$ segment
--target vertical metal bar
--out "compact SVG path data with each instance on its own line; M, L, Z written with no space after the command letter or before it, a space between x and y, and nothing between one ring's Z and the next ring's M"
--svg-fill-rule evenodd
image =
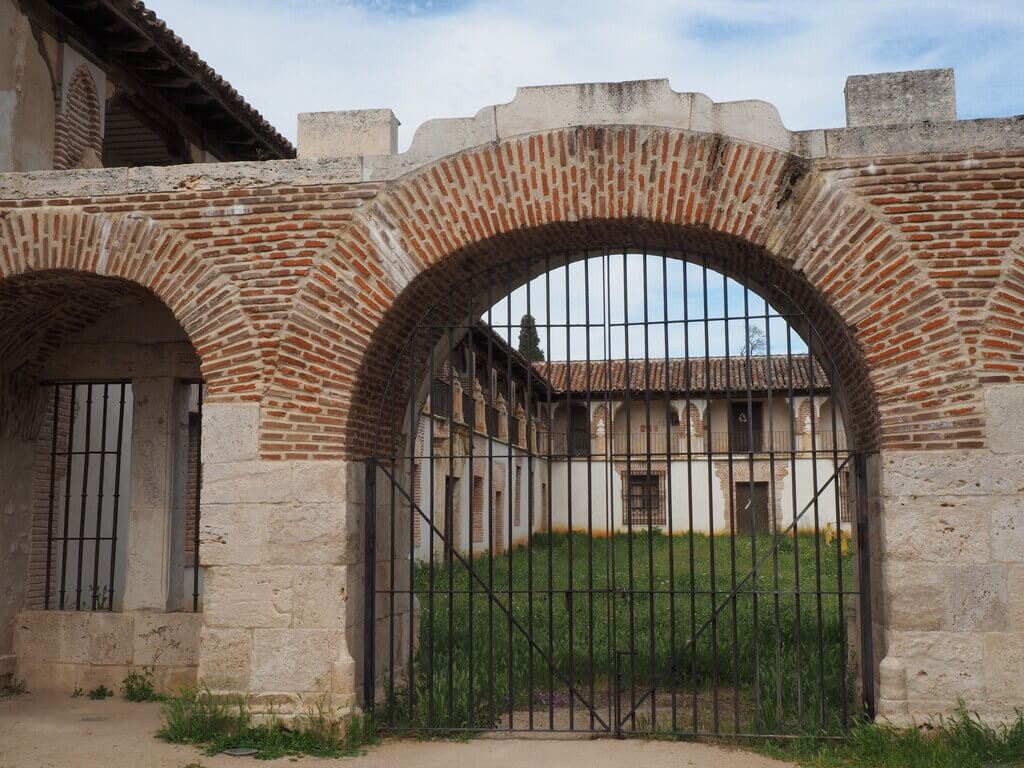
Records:
M447 714L449 727L455 727L454 716L454 590L455 532L451 521L446 519L446 529L448 533L448 540L445 545L448 556L446 561L448 580L448 611L447 644L446 648L448 665L447 690ZM449 412L449 476L454 476L454 460L455 452L454 407ZM450 314L446 325L447 341L447 356L450 360L454 355L453 319ZM475 399L474 412L470 417L468 432L468 441L472 443L475 436ZM455 307L452 288L448 292L448 308ZM471 381L475 379L475 356L470 348L472 364ZM470 563L472 563L472 531L470 531ZM472 525L472 497L471 503L470 528Z
M573 495L572 477L577 446L572 445L573 441L571 437L567 442L568 456L566 462L567 490L567 572L568 581L566 589L567 604L568 640L569 729L574 731L575 721L575 697L572 692L575 688L575 638L573 590L574 590L573 567L574 554L573 549L574 530L572 509ZM570 296L570 256L566 252L564 265L565 275L565 322L567 381L566 395L567 409L567 435L572 435L574 402L571 375L573 360L571 352L572 320ZM590 414L587 410L587 453L589 456L589 432Z
M554 620L553 603L554 599L553 584L553 500L554 496L553 475L553 448L554 414L550 384L547 393L547 414L551 427L548 433L547 470L547 511L547 578L548 636L548 690L549 730L554 730L554 671L552 666L554 658ZM545 284L547 352L546 356L550 362L552 352L551 337L552 317L551 312L550 255L545 255Z
M538 430L528 428L527 443L528 485L528 513L527 562L527 666L528 686L527 695L528 717L528 729L532 731L534 727L534 652L533 648L534 614L533 544L535 480L534 467L534 453L533 436ZM527 306L526 313L532 318L532 289L533 261L532 256L528 256L526 268L526 294ZM527 412L531 420L541 417L539 403L534 403L532 386L533 376L527 378ZM550 364L547 369L548 373L546 388L550 389ZM538 457L541 452L540 446L536 446ZM534 418L535 406L537 414Z
M470 357L472 381L471 390L474 394L474 412L466 418L469 425L467 445L468 476L471 484L470 490L471 496L470 504L468 548L468 562L471 569L475 568L473 532L473 521L475 497L475 476L474 465L475 443L475 408L476 350L472 328L475 315L471 298L465 339L464 343ZM475 647L474 579L467 578L468 592L468 667L467 710L470 714L474 711L475 669L473 654ZM485 505L490 519L491 501L489 492L487 498L481 502L482 506L479 514L484 515ZM487 601L488 624L491 625L493 614L493 598L489 595ZM489 578L488 589L493 591L493 568L489 565ZM493 653L490 644L488 650L489 669L493 670ZM489 380L491 368L489 353L485 373ZM487 408L485 404L485 416L484 433L488 434L487 421ZM487 441L489 455L493 450L490 436ZM472 285L472 275L469 279L469 294L473 296ZM455 534L453 525L451 543L454 550ZM489 527L489 542L493 537L493 530ZM450 454L454 457L454 441ZM448 653L451 657L453 649L450 645ZM449 356L453 355L454 350L449 350ZM493 561L493 550L489 560ZM490 294L490 286L488 286L488 299ZM449 328L450 344L452 337Z
M487 340L486 357L486 371L487 381L485 419L485 431L488 435L487 444L487 459L488 493L487 497L488 523L488 590L487 609L488 625L487 629L488 693L488 716L492 722L495 714L494 693L494 559L499 552L496 546L497 510L496 485L494 479L494 442L497 438L497 424L495 422L492 435L490 412L495 406L497 383L494 360L493 337L490 332L485 335ZM492 328L492 283L487 280L487 302L488 328Z
M104 481L106 458L106 443L109 384L103 383L103 396L101 430L100 463L97 494L97 506L95 526L94 551L91 610L95 611L97 607L98 592L100 548L102 520Z
M635 646L636 632L634 599L635 591L633 541L633 525L631 505L632 459L632 397L631 384L632 362L629 349L630 323L629 306L628 253L624 248L622 258L623 268L624 344L625 371L626 443L627 447L625 485L626 494L625 498L627 527L627 556L629 647L630 681L630 723L632 730L636 729Z
M434 726L435 706L434 681L435 645L434 633L435 629L434 598L435 586L435 513L436 505L435 488L436 460L435 421L436 405L432 396L430 400L429 429L431 435L429 469L429 516L427 529L428 549L428 581L426 618L428 622L426 663L427 669L426 693L427 703L427 726ZM443 508L445 512L444 531L448 530L450 524L448 519L455 506L454 488L449 489L450 479L447 475L441 487L444 495ZM428 373L432 381L437 371L435 355L436 340L432 331L427 338L429 357ZM454 414L454 378L457 374L453 360L449 358L448 414ZM454 433L449 430L448 439L450 453L454 438ZM444 546L443 557L447 557L447 543L441 542ZM451 431L452 420L450 417L448 424Z
M605 503L605 572L606 596L605 611L608 628L607 658L608 678L608 707L609 729L616 736L621 736L621 720L618 716L619 691L621 687L618 675L618 633L616 602L617 597L616 550L615 540L617 533L614 510L614 459L616 459L613 410L611 400L612 350L610 250L605 248L602 259L602 293L604 362L605 374L604 401L608 423L606 430L606 464L604 489Z
M54 395L51 415L52 425L52 431L50 456L48 510L47 545L44 602L44 609L49 609L50 601L52 566L53 529L55 498L57 441L59 421L60 385L53 384Z
M677 707L678 666L676 656L676 609L675 596L676 592L675 569L673 491L672 477L673 457L677 452L674 447L672 417L672 389L671 360L669 342L670 317L668 295L668 256L661 252L662 268L662 285L663 335L664 353L663 384L665 404L665 454L666 476L666 517L668 533L668 582L669 624L670 638L667 650L670 663L669 669L671 693L671 729L674 733L678 730ZM688 359L684 359L683 364L688 376ZM684 322L682 326L685 335L689 330ZM685 294L683 298L684 312L686 299ZM652 725L657 726L656 720Z
M797 476L796 422L797 413L793 407L795 402L794 365L792 347L793 327L786 323L786 347L788 394L788 400L790 404L790 436L792 448L790 453L791 495L792 513L794 517L792 534L793 540L794 592L794 643L797 650L794 656L797 708L798 722L803 726L803 691L802 662L803 653L802 638L802 611L799 550L800 542L799 526L795 519L798 513ZM808 393L811 403L813 410L813 397Z
M727 456L728 480L728 492L730 515L729 523L730 531L729 545L730 551L730 607L732 630L732 648L733 706L734 733L740 733L739 696L738 615L736 543L737 525L736 527L737 500L735 489L734 452L737 448L732 441L733 426L732 421L732 391L730 349L729 273L729 261L727 256L722 276L724 319L724 352L726 409L729 426L729 442Z
M109 577L110 581L109 599L110 609L114 610L114 597L116 580L115 576L116 560L116 549L118 533L118 520L123 453L124 431L124 419L127 389L127 383L121 383L120 388L118 426L118 435L116 449L116 458L111 530L110 561ZM132 399L132 409L135 403Z
M409 541L408 596L409 618L407 675L406 679L408 702L408 718L410 723L415 722L416 700L415 653L417 628L415 622L414 604L416 599L415 569L419 542L415 536L417 516L422 516L422 509L415 506L416 499L415 488L412 488L409 520L408 525ZM423 409L414 397L413 404L413 438L410 452L409 467L410 478L416 478L417 462L419 467L420 505L424 502L422 493L424 469L423 457L417 455L419 451L419 431L424 420ZM412 387L419 381L417 363L417 341L420 329L414 329L410 342L410 362ZM425 442L428 438L433 442L433 422L428 421L429 432L424 426L424 452L426 448ZM429 400L433 403L433 385L435 373L428 370L426 377L431 386ZM392 707L391 726L395 725L395 707ZM432 462L428 470L433 474ZM421 521L419 530L425 530ZM431 538L433 532L426 528ZM430 562L428 566L432 568L434 563ZM432 496L429 503L433 502Z
M594 608L593 509L593 422L591 324L590 297L591 288L590 277L590 252L585 250L583 260L584 282L585 286L584 297L585 353L586 359L586 409L588 416L588 428L589 448L586 459L587 483L587 575L588 613L588 652L589 728L592 732L595 728L595 687ZM607 408L605 414L605 433L607 442L609 432L609 418ZM602 312L602 321L606 320Z
M507 705L509 729L515 731L514 712L514 656L512 615L514 615L514 593L513 589L514 573L514 521L513 508L521 510L521 487L514 484L513 475L517 470L513 468L514 445L518 437L518 432L513 436L513 426L517 424L514 415L516 411L516 392L513 382L512 355L509 351L506 355L506 371L508 391L507 406L508 425L507 432L507 445L509 470L507 481L511 486L508 496L510 501L507 531L507 589L508 611L506 618L507 652L506 664L507 668ZM512 301L513 285L511 264L506 262L506 338L511 349L512 346ZM528 381L533 375L531 362L527 360L525 374ZM529 413L524 410L524 419L529 419Z
M763 418L756 431L753 418L753 378L752 347L750 334L749 275L749 261L744 261L743 293L744 299L743 309L746 359L745 364L749 449L748 475L749 483L748 498L751 514L751 562L752 572L751 601L753 629L752 633L754 676L754 725L756 734L761 732L760 694L760 654L759 639L758 584L757 521L754 515L753 503L755 483L754 450L763 451ZM769 451L769 477L774 475L774 455ZM770 380L771 374L770 358L766 358L766 379ZM769 397L767 404L769 412L772 404ZM755 433L761 433L760 439L755 437Z
M831 403L833 493L835 505L837 584L837 606L840 637L839 682L841 724L844 731L848 726L848 709L846 683L847 667L848 639L846 625L842 543L843 545L843 532L841 514L841 501L842 485L839 458L837 422L838 404L835 387L828 381Z
M85 524L87 512L91 435L91 414L93 398L93 384L87 384L86 420L85 433L85 443L83 457L83 467L82 486L77 557L76 580L76 610L81 610L82 572L83 560L83 548L85 537ZM96 585L92 585L94 590Z
M822 579L821 574L821 539L818 474L817 467L817 429L816 414L817 406L814 399L815 387L814 370L815 366L814 355L810 345L813 337L809 318L805 318L807 332L805 337L808 345L808 354L807 358L809 390L811 394L811 468L812 476L814 520L815 576L819 687L819 706L820 724L823 729L826 725L825 676Z
M765 343L768 366L767 387L769 444L770 466L769 476L770 480L770 509L772 529L772 559L773 621L775 692L775 726L777 731L782 728L784 714L782 692L783 692L782 673L780 585L778 552L779 544L779 531L778 510L776 500L776 450L774 424L773 374L775 369L772 351L770 307L766 298L764 302ZM789 412L792 413L792 401L789 400ZM795 483L795 478L791 476L791 484ZM795 447L790 442L790 452Z
M690 610L690 636L694 641L690 649L691 659L691 672L690 681L692 705L692 731L695 735L699 730L696 629L696 578L693 479L693 463L692 426L690 422L690 410L692 406L691 356L690 352L689 281L688 277L690 262L684 259L682 263L684 350L684 381L686 437L688 552L688 558ZM710 446L708 431L704 430L705 448ZM706 313L701 322L707 332ZM709 479L711 462L708 454ZM709 483L709 505L711 496ZM676 730L675 719L672 730Z
M714 500L712 493L714 472L713 463L713 428L710 336L708 274L708 256L704 253L701 266L702 281L704 344L704 374L706 394L707 423L706 428L706 444L708 485L709 561L710 581L712 645L712 713L713 733L720 733L718 634L718 609L717 605L718 591L716 568ZM696 653L696 636L694 635L694 653ZM696 700L694 718L697 721ZM726 413L727 421L730 414Z
M632 495L633 461L633 394L632 390L633 368L633 360L630 356L630 295L629 256L625 248L623 254L623 313L626 365L626 503L631 504ZM633 510L628 513L626 524L627 548L627 578L629 582L628 602L630 627L630 727L635 731L637 724L636 714L637 700L636 677L636 585L633 556Z
M395 699L395 632L396 610L395 606L396 542L397 511L396 506L396 485L400 478L402 450L397 443L401 436L392 431L392 454L387 458L394 475L388 478L389 500L389 551L388 600L387 604L388 618L388 659L387 708L389 712L393 712ZM409 412L410 431L415 429L415 410ZM416 379L409 378L408 390L415 393L417 385ZM415 442L415 431L407 438ZM415 403L415 394L410 402ZM399 412L398 416L401 418L405 415Z
M194 528L193 553L193 612L198 612L199 608L200 537L201 509L202 465L202 428L204 396L204 383L200 381L194 385L197 387L197 424L195 454L194 458L195 464Z
M654 533L653 522L655 505L660 499L652 503L651 496L651 478L656 478L652 470L652 432L654 427L651 410L649 290L648 279L648 254L646 248L642 251L642 268L644 355L644 395L645 417L647 427L646 442L646 475L645 486L647 514L648 600L648 683L653 688L650 696L651 706L651 728L656 727L656 687L657 675L656 664L654 566ZM669 424L666 422L666 439ZM668 387L667 375L664 387ZM660 492L660 483L656 489Z
M869 719L873 720L875 716L875 695L872 612L872 592L869 508L868 504L867 463L864 453L858 450L855 455L855 476L857 484L856 502L858 573L860 642L862 646L860 650L864 712Z
M365 564L364 653L363 686L365 711L373 713L375 705L375 628L376 612L375 607L376 585L376 500L377 460L372 456L366 463L366 513Z

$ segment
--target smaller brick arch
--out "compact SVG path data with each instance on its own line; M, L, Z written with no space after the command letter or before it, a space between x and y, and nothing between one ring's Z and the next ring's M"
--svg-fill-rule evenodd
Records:
M76 68L64 92L60 112L56 121L54 139L54 169L61 170L78 168L100 167L102 163L102 137L100 103L97 88L89 68L84 63Z
M36 209L0 216L0 372L15 373L23 380L32 380L48 354L63 337L90 324L102 314L138 298L140 292L153 295L171 311L195 348L208 389L208 400L258 399L262 370L257 334L228 278L201 260L181 234L166 231L145 217L92 214L51 209Z

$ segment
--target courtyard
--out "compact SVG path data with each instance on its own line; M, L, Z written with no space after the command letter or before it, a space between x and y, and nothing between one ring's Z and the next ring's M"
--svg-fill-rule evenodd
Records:
M500 768L517 768L523 765L558 765L567 768L617 768L625 764L656 768L768 768L790 765L746 752L690 743L631 740L613 742L578 737L540 740L480 739L469 741L432 741L390 740L369 749L363 757L328 760L321 758L288 758L272 763L253 763L250 758L204 755L193 746L162 743L154 735L160 724L159 703L130 703L115 699L97 702L47 694L26 694L20 697L0 700L0 765L4 768L55 768L72 765L78 768L104 768L127 765L157 768L238 768L242 766L285 764L302 768L387 768L398 765L414 768L439 768L472 763Z

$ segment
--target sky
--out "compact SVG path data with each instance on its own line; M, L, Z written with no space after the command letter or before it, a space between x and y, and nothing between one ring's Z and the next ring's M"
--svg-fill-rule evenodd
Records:
M667 78L675 91L701 91L716 101L763 99L777 106L786 127L795 130L845 125L843 87L847 75L918 68L955 67L960 118L1004 116L1024 113L1024 0L542 0L147 0L147 5L290 139L295 139L298 112L391 107L401 122L400 149L408 147L416 127L428 118L470 116L484 106L511 101L518 85Z
M607 359L658 360L668 356L698 358L708 355L743 354L752 328L760 329L764 344L752 346L752 354L798 354L808 351L805 341L792 327L802 321L783 317L758 294L700 264L654 255L612 253L607 257L594 257L553 268L495 302L481 318L515 347L518 343L520 321L525 314L533 315L546 359Z
M703 92L716 101L759 99L775 104L786 127L797 130L845 125L843 86L847 75L935 67L955 67L959 118L998 117L1024 113L1024 0L512 0L145 0L159 16L284 134L294 141L298 112L391 107L400 121L399 150L407 149L417 126L430 118L470 116L487 105L511 101L518 85L667 78L674 90ZM647 317L657 321L667 298L670 355L735 353L744 346L745 322L726 322L704 319L723 316L728 295L731 316L742 313L745 290L712 278L704 310L700 268L689 268L688 324L671 313L683 305L682 264L669 261L663 290L661 261L649 275ZM605 290L600 259L591 271L591 357L624 355L629 337L629 357L665 355L665 323L657 323L645 335L641 327L617 325L625 316L620 294ZM552 360L586 355L586 329L565 330L565 269L551 273L552 311L549 329L546 308L536 300L547 292L543 277L532 283L530 309L540 323L541 344ZM618 257L607 264L611 285L628 282L634 297L643 281L643 267L636 257ZM525 287L490 312L493 326L517 326L527 304ZM580 261L570 275L570 306L582 309L586 285ZM771 352L787 351L782 319L768 321ZM629 322L643 321L643 301L632 300ZM760 298L746 295L752 314ZM792 351L802 351L803 343L794 336Z

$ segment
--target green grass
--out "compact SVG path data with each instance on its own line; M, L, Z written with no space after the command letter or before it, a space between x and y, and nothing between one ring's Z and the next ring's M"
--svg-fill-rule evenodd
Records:
M562 707L569 700L564 679L572 679L587 701L593 680L596 700L620 671L624 687L655 686L662 696L674 690L679 698L676 731L692 730L692 693L698 692L698 730L711 731L717 726L711 689L719 688L717 727L724 732L739 732L837 732L841 727L842 696L852 700L852 689L842 675L845 619L836 594L816 595L819 573L822 593L837 592L841 573L844 591L854 589L851 555L839 555L837 543L807 534L781 539L774 553L771 536L736 536L668 536L645 532L594 539L592 550L585 534L539 534L510 553L473 560L477 581L459 561L417 564L414 581L421 612L413 691L399 684L388 716L411 728L490 728L509 708L523 709L533 700L535 708L546 713L549 687ZM756 565L758 577L742 585L736 601L725 601L731 591ZM518 625L531 631L536 645L532 650L524 631L511 626L503 607L509 607ZM612 650L631 651L617 671ZM666 705L659 702L658 728L662 727ZM496 597L489 600L481 583L491 585ZM577 723L586 709L577 698ZM697 642L688 644L694 625L698 630ZM776 564L779 596L775 597Z
M155 691L153 680L154 671L152 667L142 667L141 671L130 671L122 682L121 687L121 692L124 699L133 702L162 701L165 697Z
M0 686L0 699L22 695L28 691L24 680L12 676L7 682Z
M793 761L809 768L982 768L989 766L1024 766L1024 711L1018 711L1016 721L994 727L982 723L979 718L962 707L952 718L935 720L922 729L901 729L864 723L854 726L845 741L824 742L808 738L785 742L769 742L759 749L775 758Z
M87 695L90 700L103 700L114 696L114 693L104 685L100 685L88 691Z
M255 724L242 698L218 698L207 690L182 689L178 694L167 698L162 705L162 726L156 735L167 742L191 744L202 747L209 756L233 748L253 748L257 759L274 759L288 755L308 755L334 758L360 755L368 745L377 742L374 720L365 716L354 716L343 722L322 703L300 715L289 727L278 721Z

